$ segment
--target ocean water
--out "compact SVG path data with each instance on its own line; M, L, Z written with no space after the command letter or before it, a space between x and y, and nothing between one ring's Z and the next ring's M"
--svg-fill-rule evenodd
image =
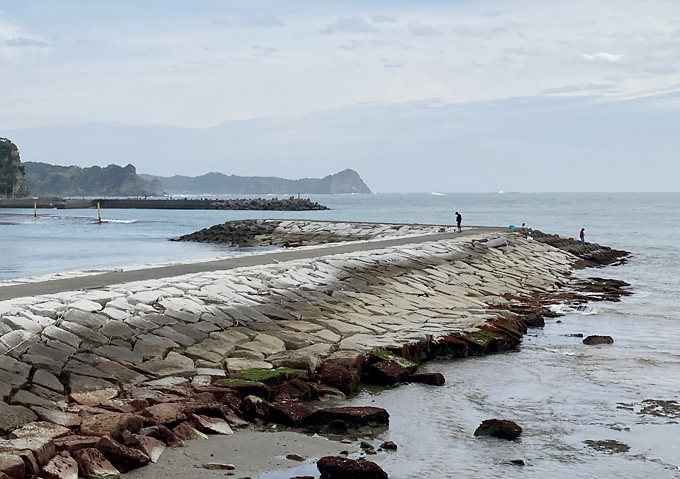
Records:
M586 239L633 252L627 265L584 271L577 274L617 278L630 282L635 294L617 303L591 303L586 311L570 313L540 329L532 329L517 352L464 360L427 363L425 370L443 372L448 383L439 389L415 384L382 391L363 390L352 403L385 407L392 415L390 430L380 439L394 440L400 451L380 460L392 478L449 477L485 478L494 477L680 478L680 403L680 303L677 296L680 289L680 194L592 194L399 194L316 196L311 198L332 208L328 211L275 213L271 212L110 210L102 214L109 221L99 225L94 210L43 210L37 219L25 210L0 210L0 280L67 271L150 263L180 261L238 254L235 248L167 241L167 239L235 218L297 218L415 223L453 224L455 211L461 211L464 225L521 225L576 237L580 228L586 227ZM512 442L475 438L472 432L482 420L494 417L516 420L525 430L521 440ZM565 336L574 333L611 335L616 343L610 347L586 347L579 338ZM591 448L584 441L616 440L630 447L629 451L609 453ZM506 463L513 459L523 459L527 465L522 467Z

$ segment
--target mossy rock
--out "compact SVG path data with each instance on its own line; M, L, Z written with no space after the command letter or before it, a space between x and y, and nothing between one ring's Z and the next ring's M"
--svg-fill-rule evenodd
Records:
M259 381L244 379L218 379L214 383L222 386L229 387L237 388L250 386L257 387L264 387L265 385L263 382Z
M410 373L414 373L418 369L419 363L402 357L398 355L382 349L372 351L371 356L386 361L393 361L397 363L401 366L409 370Z
M280 384L289 379L306 376L307 372L305 370L289 368L279 368L271 370L263 369L251 369L243 370L241 373L243 379L263 383L271 386Z
M494 326L500 326L505 329L521 338L524 334L524 332L517 328L518 324L516 322L509 319L499 319L494 322Z
M587 440L583 442L593 449L611 454L616 453L624 453L630 451L630 446L624 443L614 440Z
M465 338L472 342L481 346L484 346L494 340L499 340L503 339L503 336L497 333L485 330L482 330L472 333Z
M241 396L243 398L247 396L252 395L262 398L268 401L271 396L271 391L269 386L261 382L243 379L219 379L215 381L215 385L233 389L237 391Z
M360 435L365 436L373 436L373 432L370 426L362 426L357 429L357 431Z

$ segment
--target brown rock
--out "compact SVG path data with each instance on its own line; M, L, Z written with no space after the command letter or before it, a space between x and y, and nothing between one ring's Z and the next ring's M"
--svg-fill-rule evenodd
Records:
M592 335L587 337L583 340L583 344L588 345L599 345L612 344L615 342L611 336L604 336Z
M72 434L71 430L63 426L56 425L49 422L37 421L25 425L18 429L16 429L9 435L9 439L13 439L25 437L39 437L51 439L67 436Z
M319 383L310 383L314 399L331 398L343 399L347 397L343 392L331 386L325 384Z
M149 457L152 463L156 463L159 458L164 451L166 446L161 440L148 436L139 435L135 434L131 435L125 440L125 445L141 451Z
M269 410L268 420L272 422L292 427L300 427L305 425L313 414L313 411L306 407L289 402L284 401L282 402L276 402L271 404Z
M376 464L372 462L364 460L353 460L340 457L327 456L320 458L316 465L321 473L321 479L388 479L388 475Z
M44 479L78 479L78 467L77 463L68 452L62 451L52 458L46 466L42 468L41 475Z
M339 350L330 355L325 362L329 364L337 364L345 367L361 376L364 361L364 355L357 351L343 350Z
M0 453L0 472L13 479L23 479L25 474L25 467L24 462L18 455L7 453Z
M43 438L16 438L18 439L0 440L0 452L9 452L13 453L27 450L31 451L40 467L46 465L56 452L54 443L51 439Z
M224 470L231 471L235 470L235 466L231 464L225 463L207 463L200 466L205 469L212 470Z
M241 398L244 398L248 396L257 396L269 401L271 395L271 391L270 387L262 383L254 381L232 380L223 387L239 392ZM219 382L215 384L223 384Z
M123 413L136 413L141 411L150 406L147 400L141 399L111 399L103 402L98 407L114 412Z
M141 416L136 416L132 414L112 413L102 413L84 417L80 429L81 435L90 436L102 436L109 435L117 439L124 430L135 433L143 426L144 420Z
M229 425L224 419L218 418L214 418L202 415L192 414L189 417L198 430L204 433L220 434L227 435L233 434L233 431Z
M368 368L368 379L371 383L386 386L392 386L399 383L404 382L409 375L409 370L395 361L389 360L387 361L382 361L372 364Z
M208 402L216 402L216 398L214 394L211 392L206 391L195 394L192 398L197 401Z
M249 423L242 419L228 406L224 405L221 409L221 415L227 422L231 426L237 428L245 427Z
M309 384L302 380L297 378L296 378L272 388L271 393L273 402L284 401L309 401L312 397L312 390Z
M73 456L77 463L81 475L88 479L120 479L120 473L106 458L98 449L92 448L87 448L76 451Z
M519 437L522 433L522 428L514 422L508 420L490 419L482 422L475 432L474 436L491 436L508 440L513 440Z
M115 468L121 472L128 472L134 469L145 466L150 462L150 458L144 453L136 449L130 448L122 445L109 436L104 436L98 442L96 448L103 453L106 458L113 464Z
M466 358L469 354L469 350L468 343L459 336L450 335L437 340L435 356L441 357Z
M392 450L394 451L398 449L398 447L394 442L390 441L386 441L381 444L380 448L384 450Z
M270 403L267 401L257 396L247 396L244 401L243 405L244 415L249 418L259 418L263 419L266 418L269 412Z
M420 374L413 374L407 377L407 382L428 384L429 385L440 386L445 384L445 380L444 376L440 373L422 373Z
M171 430L164 426L160 425L156 426L152 426L140 429L139 434L140 435L152 437L161 441L170 447L183 447L184 445L183 441L175 436Z
M23 462L25 467L25 474L28 476L34 475L38 475L40 471L40 467L33 452L29 450L19 450L15 451L8 451L7 453L18 456Z
M183 441L196 440L206 440L209 438L207 436L199 431L192 425L188 422L183 422L172 430L173 434L179 439Z
M151 417L159 423L164 425L173 424L186 420L187 417L185 413L186 403L162 403L150 407L145 410L144 415Z
M54 440L56 450L59 452L66 451L73 455L74 452L83 449L90 448L94 448L100 437L93 436L73 435Z
M320 372L317 376L319 382L333 387L343 392L344 394L349 395L354 391L360 379L358 374L345 366L339 364L326 362L327 363L322 364Z
M341 407L339 408L328 408L316 410L310 420L311 423L318 425L326 425L331 423L331 421L339 420L345 422L349 428L356 429L363 426L378 427L389 425L389 414L385 409L374 407Z

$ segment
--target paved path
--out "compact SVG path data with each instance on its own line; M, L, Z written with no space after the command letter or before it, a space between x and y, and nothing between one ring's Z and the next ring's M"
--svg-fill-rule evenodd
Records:
M17 298L71 291L96 289L112 285L140 281L158 279L196 273L270 264L288 261L383 248L430 241L434 241L495 232L507 232L507 228L495 227L476 227L459 233L447 233L402 237L391 239L372 241L359 241L331 246L290 250L236 257L218 260L147 268L136 270L104 273L79 277L53 280L0 287L0 301Z

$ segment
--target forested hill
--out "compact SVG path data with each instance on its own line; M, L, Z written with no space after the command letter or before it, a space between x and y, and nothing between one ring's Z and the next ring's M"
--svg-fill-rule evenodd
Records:
M273 193L284 194L332 194L355 193L372 193L356 171L347 169L338 173L321 178L305 178L297 180L293 180L275 177L248 177L232 175L225 175L221 173L210 173L196 177L180 176L166 177L147 175L140 175L146 179L155 179L161 182L164 191L170 194L269 194Z
M14 198L29 197L29 191L26 186L24 175L24 167L20 160L19 150L16 145L6 138L0 138L0 197L10 197Z
M60 166L37 162L26 162L24 166L27 185L33 196L55 196L59 197L78 196L137 196L158 195L162 194L162 185L156 180L146 180L136 173L135 167L130 164L124 167L112 165L103 168L98 166L83 168L75 166Z

